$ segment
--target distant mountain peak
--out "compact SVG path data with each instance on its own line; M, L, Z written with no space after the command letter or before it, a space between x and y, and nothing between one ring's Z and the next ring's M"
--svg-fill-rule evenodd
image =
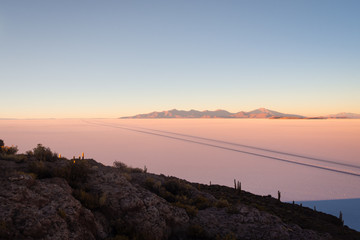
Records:
M222 109L217 109L213 111L209 110L200 111L192 109L188 111L175 109L159 112L153 112L145 114L139 114L134 116L124 117L121 118L141 118L145 119L150 118L255 118L290 119L303 119L308 118L300 115L282 113L275 111L263 107L247 112L243 111L232 113ZM326 118L335 119L360 119L360 114L351 113L345 112L319 117L312 117L307 119L328 119Z
M188 111L174 109L166 111L158 112L153 112L146 114L139 114L134 116L126 117L122 118L304 118L303 116L290 114L286 114L274 111L264 108L260 108L252 111L248 112L241 111L236 113L232 113L222 109L218 109L214 111L204 110L205 111L200 111L192 109Z

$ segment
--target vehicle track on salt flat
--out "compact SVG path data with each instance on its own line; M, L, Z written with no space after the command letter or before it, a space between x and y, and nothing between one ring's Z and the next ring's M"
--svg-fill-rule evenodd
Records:
M202 145L206 146L245 154L259 157L274 160L292 164L313 168L319 169L332 172L349 175L353 176L360 177L360 174L356 173L323 166L316 165L307 163L299 162L287 159L253 152L241 150L234 148L226 147L222 146L194 140L173 136L166 135L165 133L160 133L150 132L151 130L149 129L146 131L139 127L131 127L120 125L116 125L97 121L81 120L84 122L91 125L107 127L121 129L129 131L161 137L191 143ZM333 163L337 163L338 165L349 166L348 164L343 164L335 162L328 160L320 159L324 162ZM278 153L282 152L269 149L267 148L268 152ZM211 140L205 138L189 135L190 136L205 140ZM292 156L298 154L291 154L283 152L285 156L286 154ZM182 135L186 136L186 134L174 133L175 134ZM266 148L258 148L258 150L264 150ZM257 147L250 146L256 150ZM211 139L215 142L219 140ZM299 155L295 157L300 157L303 155ZM359 167L354 165L354 167L359 168ZM225 142L228 144L231 142ZM155 131L160 131L159 129ZM248 146L247 144L243 146ZM308 158L304 156L303 158ZM166 133L170 134L171 132ZM218 141L221 142L221 140Z

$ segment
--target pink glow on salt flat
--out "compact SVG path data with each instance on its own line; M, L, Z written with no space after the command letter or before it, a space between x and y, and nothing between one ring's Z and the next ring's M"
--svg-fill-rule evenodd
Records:
M234 178L241 181L244 190L263 195L269 194L276 196L278 189L282 192L282 200L309 200L355 198L360 197L360 177L343 174L274 160L219 148L175 139L182 138L222 147L238 149L306 163L360 174L360 169L342 165L314 161L231 145L223 143L171 134L176 133L240 144L323 159L346 164L360 166L360 120L281 120L259 119L97 119L88 119L84 121L79 119L55 120L0 120L0 136L7 145L18 145L21 153L34 148L38 142L68 158L85 153L85 157L93 158L107 165L111 165L116 159L134 167L147 167L150 172L176 176L191 181L232 186ZM131 131L121 127L141 130L139 132ZM144 131L159 134L155 135L144 133ZM163 137L159 135L171 136L176 138Z

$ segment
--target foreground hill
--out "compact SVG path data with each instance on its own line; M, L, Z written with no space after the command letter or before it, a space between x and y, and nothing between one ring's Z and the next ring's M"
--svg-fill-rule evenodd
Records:
M0 153L0 239L147 239L298 239L360 239L360 233L343 225L341 219L294 204L284 203L269 196L258 196L242 190L238 182L235 189L223 186L192 183L177 178L147 173L145 169L130 168L120 162L115 162L113 167L105 166L91 159L71 160L56 157L47 147L39 146L25 155L17 155Z
M124 118L182 118L304 118L303 116L290 114L286 114L270 110L264 108L260 108L249 112L242 111L237 113L231 113L227 111L223 110L207 111L209 110L203 111L192 110L188 111L180 110L175 109L167 111L158 112L154 112L146 114L141 114L133 116L127 117L121 117Z

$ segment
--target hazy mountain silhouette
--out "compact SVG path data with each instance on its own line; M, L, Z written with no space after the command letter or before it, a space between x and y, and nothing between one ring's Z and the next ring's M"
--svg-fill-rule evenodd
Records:
M139 114L134 116L124 117L121 118L306 118L303 116L291 114L286 114L270 110L264 108L260 108L252 111L248 112L241 111L236 113L231 113L225 110L221 110L221 109L213 111L202 111L192 110L188 111L173 109L173 110L158 112L153 112L145 114Z
M263 108L260 108L246 113L246 114L249 118L304 118L304 116L297 115L291 114L286 114Z
M339 118L354 119L360 119L360 114L351 113L341 112L343 113L333 114L325 116L325 118Z

